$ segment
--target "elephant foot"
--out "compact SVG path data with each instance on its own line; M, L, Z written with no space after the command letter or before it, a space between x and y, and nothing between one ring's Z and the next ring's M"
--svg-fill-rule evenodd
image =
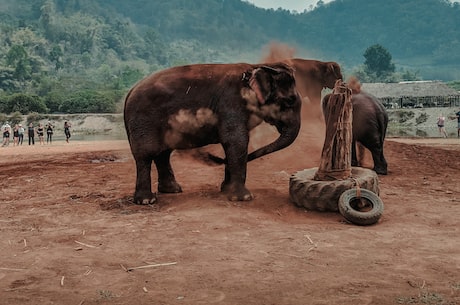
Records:
M244 186L237 186L229 184L223 183L221 186L221 190L222 192L227 194L227 196L228 200L233 201L251 201L254 197L252 193L243 185Z
M374 167L374 169L373 169L377 174L382 175L387 175L387 169L385 168L380 168Z
M250 201L254 198L252 194L250 193L246 193L248 194L227 194L227 196L228 200L233 201Z
M158 191L162 193L180 193L182 192L182 188L181 187L177 182L173 181L174 182L168 182L166 183L162 182L158 184Z
M156 203L157 199L157 197L155 193L151 193L150 191L150 195L144 196L140 194L139 195L137 194L134 195L134 203L140 205L151 205Z

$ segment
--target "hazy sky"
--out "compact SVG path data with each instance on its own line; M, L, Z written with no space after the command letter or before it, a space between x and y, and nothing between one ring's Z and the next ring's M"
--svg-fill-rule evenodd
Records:
M295 10L302 13L305 9L309 9L310 5L315 6L318 0L245 0L259 7L266 8L272 8L276 10L277 8L281 7L285 9L291 10ZM333 0L323 0L324 4L330 2Z
M304 11L305 9L309 9L310 5L315 6L318 0L245 0L259 7L266 8L272 8L276 10L277 8L281 7L288 10L295 10L300 13ZM323 0L324 3L328 3L334 0ZM452 2L460 2L460 0L449 0Z

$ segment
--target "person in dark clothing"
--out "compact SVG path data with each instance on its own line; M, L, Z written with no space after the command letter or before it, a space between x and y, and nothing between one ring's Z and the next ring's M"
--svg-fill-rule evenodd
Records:
M69 143L69 140L71 136L70 130L71 124L66 121L65 120L64 126L64 130L66 138L66 142Z
M3 140L2 147L5 147L9 145L10 137L10 127L5 127L3 131Z
M34 145L35 128L33 127L33 123L30 123L28 129L29 145Z
M20 125L16 124L13 129L13 146L18 146L19 144L19 126Z
M52 142L53 128L54 128L52 124L51 124L49 120L48 123L46 126L47 139L47 143L51 144Z
M37 134L39 138L39 143L44 145L44 128L42 124L40 122L39 125L37 128Z
M457 122L458 127L457 125L458 132L458 138L460 138L460 112L459 110L456 114Z

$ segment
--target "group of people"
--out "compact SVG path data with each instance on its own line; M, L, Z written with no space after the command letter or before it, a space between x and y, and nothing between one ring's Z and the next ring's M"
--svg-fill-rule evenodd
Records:
M43 145L45 144L45 133L46 135L46 143L51 145L52 141L54 132L54 125L49 121L45 126L40 122L37 127L34 127L33 122L29 123L27 131L29 145L35 145L35 135L38 135L39 143ZM18 146L23 144L24 136L26 131L22 124L16 124L12 129L8 122L1 127L3 135L2 147L9 146L11 134L13 135L13 146ZM70 129L71 125L67 120L64 124L64 132L66 139L67 144L71 136Z
M441 113L438 118L437 123L439 133L441 137L447 138L448 136L447 132L445 128L446 117ZM450 117L450 119L457 119L457 135L459 139L460 137L460 112L459 110L456 114L455 112L455 116Z

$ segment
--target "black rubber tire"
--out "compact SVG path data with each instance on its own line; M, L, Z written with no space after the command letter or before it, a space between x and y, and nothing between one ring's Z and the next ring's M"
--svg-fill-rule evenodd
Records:
M378 222L382 215L384 210L384 206L382 201L377 194L365 189L360 189L360 195L358 198L358 193L356 188L354 189L350 189L346 191L340 196L338 205L340 213L346 219L353 224L365 226L374 224ZM363 212L356 209L351 205L353 201L360 198L364 198L368 200L372 206L371 210Z
M310 210L339 212L338 205L339 198L345 191L356 187L356 182L361 189L367 189L379 195L378 176L374 171L369 169L358 167L352 167L352 178L344 180L324 181L318 181L313 179L318 168L305 169L292 175L290 179L289 188L290 200L299 206Z

